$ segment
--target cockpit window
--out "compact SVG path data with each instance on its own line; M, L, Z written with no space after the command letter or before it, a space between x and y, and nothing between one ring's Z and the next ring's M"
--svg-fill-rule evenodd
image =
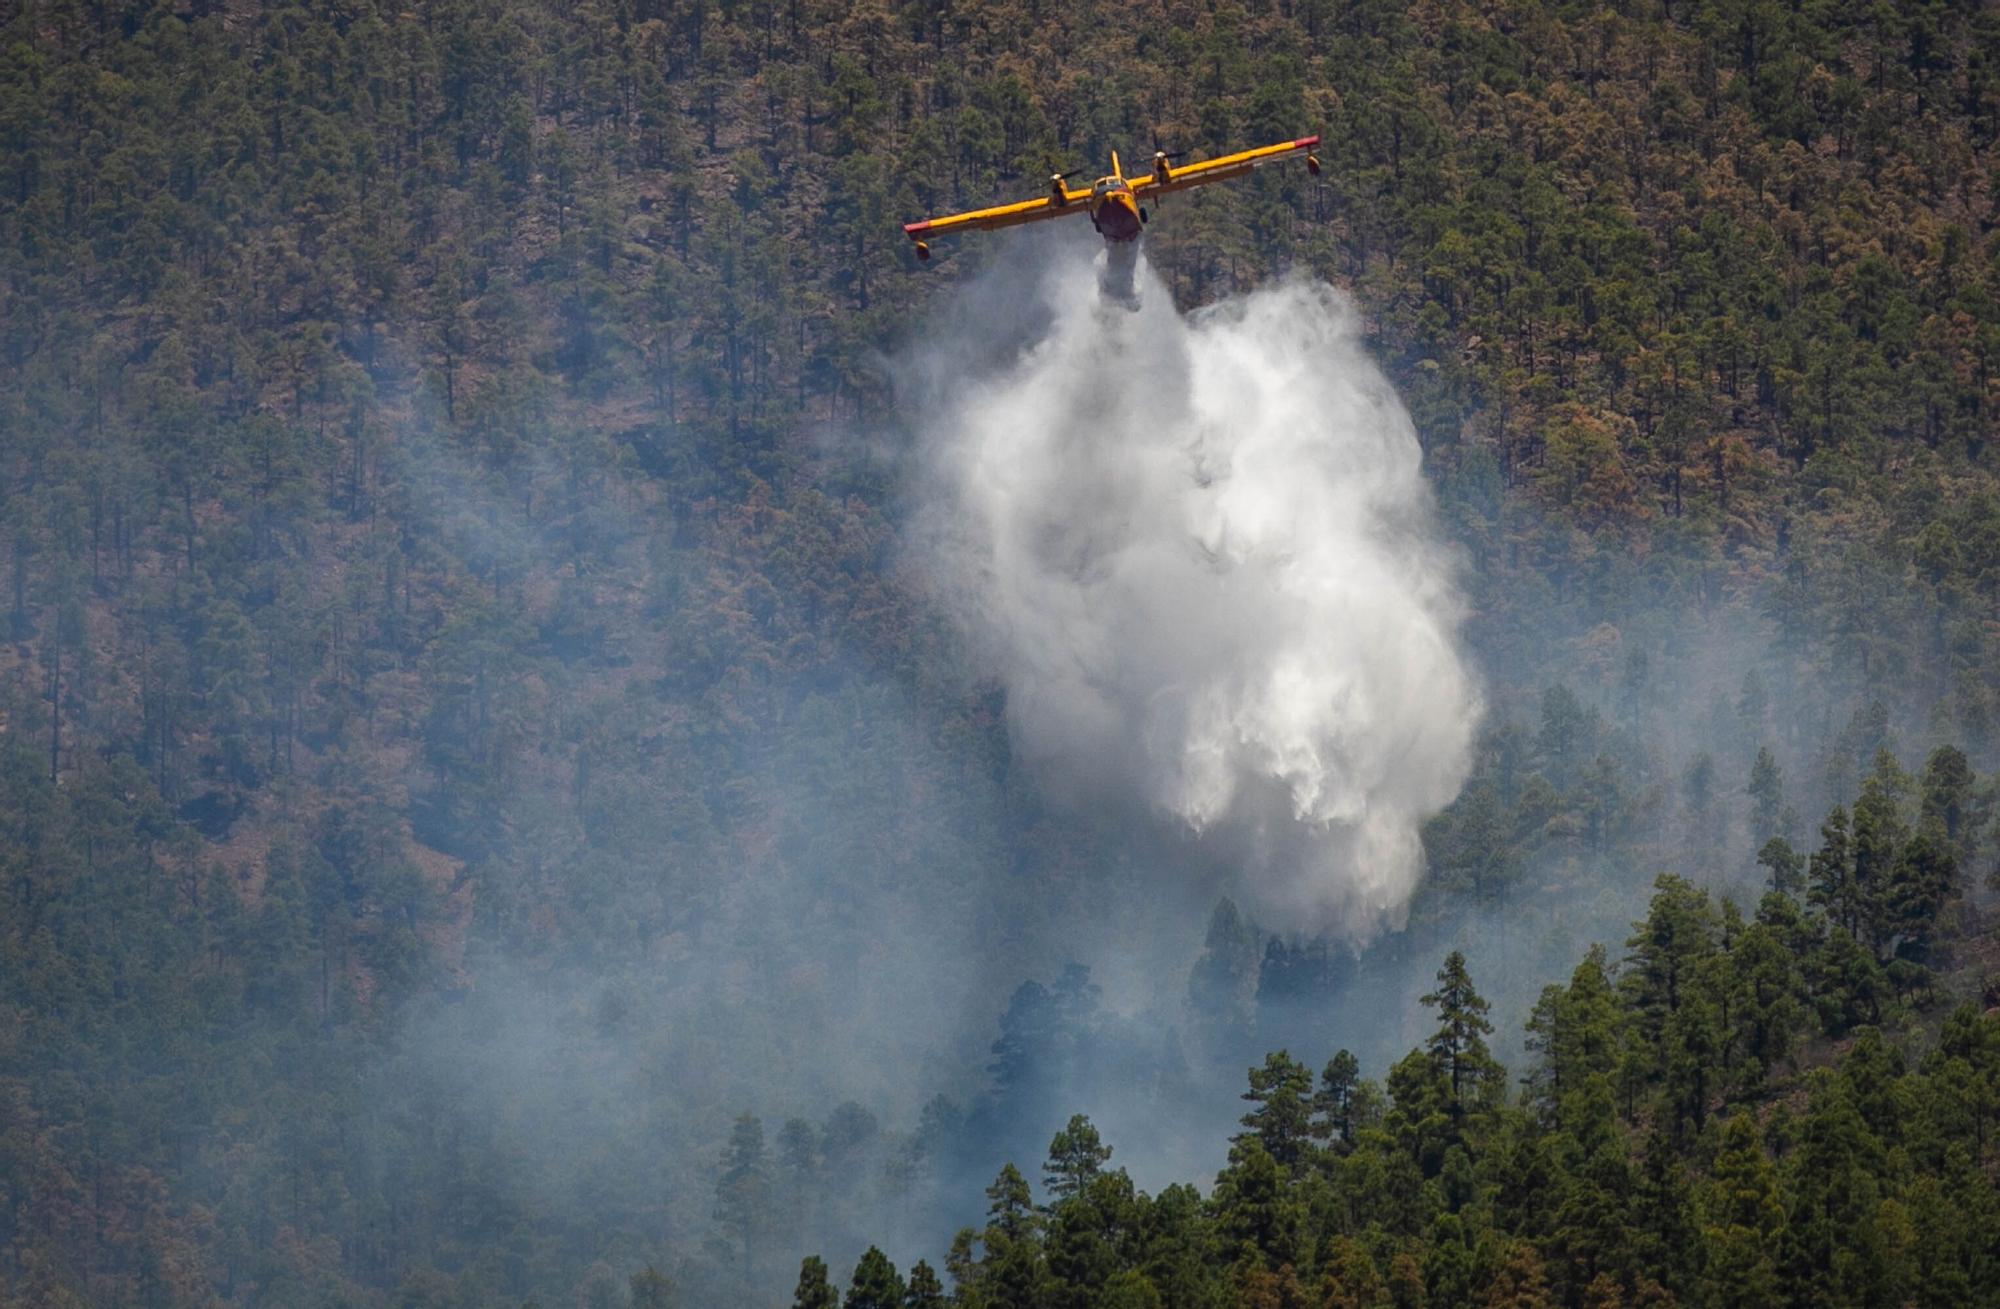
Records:
M1101 196L1112 190L1115 185L1115 179L1108 177L1097 179L1092 189L1093 196Z

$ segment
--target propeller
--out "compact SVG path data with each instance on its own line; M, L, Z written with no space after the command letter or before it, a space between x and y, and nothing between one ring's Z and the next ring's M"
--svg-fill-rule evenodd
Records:
M1084 171L1085 165L1080 165L1065 171L1053 171L1053 163L1049 180L1052 202L1059 206L1066 204L1066 180Z

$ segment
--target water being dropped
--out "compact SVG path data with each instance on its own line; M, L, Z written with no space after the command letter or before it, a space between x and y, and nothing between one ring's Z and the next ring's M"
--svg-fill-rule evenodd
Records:
M1398 918L1421 872L1420 824L1453 798L1466 775L1480 704L1476 683L1457 647L1461 610L1450 557L1435 529L1416 434L1395 393L1360 343L1358 315L1334 288L1297 277L1185 316L1141 260L1135 298L1079 294L1074 269L1043 284L1047 329L986 375L942 393L922 427L929 488L920 526L927 572L1006 693L1012 743L1055 796L1133 801L1184 826L1220 852L1269 921L1360 936Z

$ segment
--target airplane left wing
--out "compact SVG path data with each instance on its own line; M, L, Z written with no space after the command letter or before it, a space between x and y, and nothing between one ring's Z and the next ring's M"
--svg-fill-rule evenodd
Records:
M1049 194L1042 198L956 214L905 224L903 230L916 244L919 257L928 258L928 237L955 232L978 230L994 230L1074 214L1088 214L1090 193L1088 188L1058 191L1053 185Z
M1132 190L1138 196L1164 194L1243 176L1268 164L1305 154L1309 170L1316 175L1319 171L1318 161L1311 152L1319 144L1320 136L1314 135L1286 142L1223 156L1175 168L1168 167L1163 156L1156 156L1152 174L1130 179Z

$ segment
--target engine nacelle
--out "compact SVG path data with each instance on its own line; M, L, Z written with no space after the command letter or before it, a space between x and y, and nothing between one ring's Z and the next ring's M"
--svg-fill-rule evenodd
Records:
M1163 184L1169 181L1171 177L1171 169L1169 157L1164 151L1156 151L1152 164L1153 178L1156 183Z
M1052 175L1050 179L1050 202L1053 206L1060 207L1064 206L1069 202L1064 174L1057 173Z

